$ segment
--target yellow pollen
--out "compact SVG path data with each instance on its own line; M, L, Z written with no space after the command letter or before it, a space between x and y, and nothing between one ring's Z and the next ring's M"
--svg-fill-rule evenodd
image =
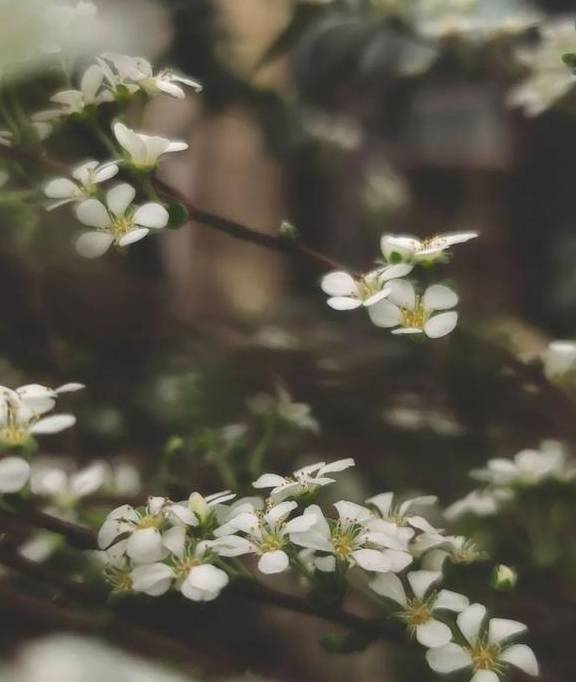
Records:
M370 280L366 278L361 278L356 281L358 297L362 300L366 300L380 291L381 287L379 283L377 278Z
M137 527L139 529L158 528L160 521L156 516L148 515L139 520Z
M179 579L186 577L189 572L193 567L202 564L199 560L192 558L188 558L179 561L175 563L174 568L176 574Z
M134 228L134 224L132 218L128 216L122 216L114 218L113 225L113 231L115 239L119 239L125 235L129 232Z
M430 620L431 614L427 606L420 602L414 602L410 607L406 615L407 621L409 625L414 627L425 624Z
M29 439L29 435L26 429L16 425L7 425L0 430L0 440L10 445L22 445Z
M284 543L279 539L274 537L270 537L260 544L260 551L263 553L271 552L279 550L283 547Z
M470 651L474 666L476 670L497 670L499 666L498 663L499 647L496 645L478 645Z
M418 329L423 329L427 319L427 315L421 302L418 300L414 310L402 308L403 322L403 327Z
M354 549L353 539L345 534L335 534L332 539L332 543L334 550L335 554L343 558L349 557Z

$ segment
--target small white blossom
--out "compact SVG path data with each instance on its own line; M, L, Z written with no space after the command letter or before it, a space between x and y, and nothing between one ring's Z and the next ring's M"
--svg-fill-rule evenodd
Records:
M378 594L391 600L401 607L399 617L406 622L410 634L414 635L420 644L429 648L434 648L448 644L452 639L452 631L447 625L434 617L436 611L446 610L456 612L461 612L470 605L468 598L460 594L447 590L434 591L434 587L443 578L440 572L420 570L407 573L406 578L411 590L408 594L402 581L398 576L392 573L378 575L370 583L370 587Z
M550 343L542 355L544 371L547 377L552 381L563 378L576 371L576 342L557 340Z
M167 153L179 152L188 149L188 143L181 141L174 141L158 136L152 136L142 133L133 131L121 122L116 122L113 127L114 134L118 142L128 155L129 162L136 168L143 170L150 170L154 168L158 162L161 156Z
M30 475L30 466L27 461L20 457L8 456L0 456L0 494L9 494L19 492L26 484Z
M512 620L494 618L486 622L486 608L480 604L472 604L458 615L457 624L465 640L463 645L452 643L429 650L426 657L429 665L435 672L445 674L469 668L474 672L469 682L498 682L509 666L518 668L528 675L537 676L539 672L539 667L533 651L526 645L510 643L510 639L526 631L526 625Z
M219 509L223 504L235 498L235 494L228 491L222 491L205 497L197 492L192 493L187 501L168 504L166 510L172 521L178 523L195 527L206 523L213 514L217 514L220 510Z
M98 185L114 177L119 171L118 165L113 163L101 164L97 161L89 160L74 168L71 174L74 180L64 177L56 178L46 183L44 187L44 192L47 197L55 201L48 206L48 210L52 210L63 205L88 198L96 193Z
M576 79L570 68L565 65L561 58L563 53L571 53L574 49L575 18L571 16L549 21L539 26L540 42L533 46L519 48L516 54L518 61L526 66L530 71L527 77L511 90L508 101L510 105L522 108L527 116L538 116L568 93L576 83Z
M310 518L314 522L307 530L295 531L290 534L290 540L296 545L324 553L347 566L357 565L365 570L384 573L401 571L412 562L412 557L408 551L408 537L388 528L368 509L352 502L340 501L335 504L339 518L337 522L329 523L322 511L316 504L307 507L302 518ZM329 564L321 569L327 571Z
M104 462L94 462L93 464L69 474L64 468L54 465L40 464L33 467L30 482L33 494L47 498L57 509L66 510L72 509L82 498L92 495L105 485L109 470Z
M104 76L101 68L97 65L91 65L84 73L81 79L79 89L62 90L54 95L49 100L59 107L34 114L34 120L42 122L84 112L87 107L96 106L104 102L112 101L113 97L109 91L103 88Z
M435 313L453 308L458 302L458 296L454 291L444 285L433 285L428 287L422 296L417 295L413 285L408 280L393 280L389 285L391 290L387 298L370 307L368 311L370 318L376 326L386 328L394 328L392 334L424 334L430 338L440 338L452 332L457 325L458 313L454 311Z
M0 385L0 442L10 446L17 446L26 443L32 435L57 433L75 424L76 420L73 415L66 414L43 417L45 413L50 411L55 405L57 396L62 393L80 390L84 385L75 383L69 383L54 389L36 384L25 385L15 390Z
M491 516L495 514L499 511L502 502L509 498L501 491L488 489L482 490L473 490L464 497L456 501L443 512L447 520L453 521L469 514L474 516L485 517Z
M110 513L101 527L98 534L98 544L101 550L109 550L113 547L115 554L121 557L125 555L137 564L153 563L161 560L167 556L168 550L164 544L162 531L165 527L165 510L167 499L160 497L150 497L145 509L139 510L129 505L123 505L115 509Z
M460 232L433 236L422 240L409 235L402 235L384 234L381 239L380 246L386 262L400 261L410 263L433 262L444 256L445 251L457 244L464 243L478 237L478 232Z
M87 258L95 258L104 254L113 245L126 246L142 239L153 229L161 229L167 226L169 218L168 212L161 204L150 202L140 206L132 206L136 191L130 184L124 183L115 186L106 193L106 204L95 198L87 199L76 206L76 214L79 221L88 226L96 228L98 230L85 232L76 240L76 248L79 254Z
M289 534L309 528L314 522L313 518L303 516L287 521L288 516L297 508L297 503L293 501L284 501L263 511L255 509L240 512L215 531L214 535L218 538L217 551L223 556L239 556L245 554L253 553L259 555L258 568L264 574L281 573L288 569L290 564L290 559L284 548L289 544ZM234 535L239 532L244 533L245 537Z
M489 460L485 468L475 470L471 472L471 476L476 479L490 484L496 487L528 487L538 485L547 480L565 481L572 480L576 474L576 469L568 459L565 449L560 443L553 441L544 441L539 450L527 449L517 453L513 459L497 458Z
M333 271L324 276L321 281L321 288L329 297L327 301L328 305L336 310L352 310L363 306L368 307L372 306L388 296L391 290L389 284L390 280L408 275L412 269L412 265L403 263L374 270L356 278L346 272L340 271Z
M339 472L354 466L355 462L351 457L329 463L321 462L303 467L297 470L288 478L271 473L263 474L253 483L253 487L260 489L272 488L270 495L274 502L279 502L289 497L296 497L313 493L320 488L336 481L326 475Z
M108 81L114 90L121 84L129 88L133 85L139 87L150 96L163 93L179 99L185 99L185 93L181 85L187 86L199 93L202 89L202 85L197 81L188 77L178 74L170 69L162 69L159 73L154 74L152 66L149 61L141 57L134 57L112 53L104 53L98 61L105 73ZM108 66L107 62L112 64L113 70Z

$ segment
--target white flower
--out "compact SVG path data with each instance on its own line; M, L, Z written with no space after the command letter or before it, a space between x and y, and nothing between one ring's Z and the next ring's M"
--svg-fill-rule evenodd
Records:
M79 89L62 90L51 97L50 101L57 104L60 108L43 111L34 115L35 121L48 121L69 115L82 113L87 107L96 106L104 102L112 101L113 97L109 91L102 88L104 80L104 75L99 65L91 65L84 73L81 79Z
M352 310L362 306L369 307L382 300L390 293L389 280L406 276L411 272L413 265L403 263L374 270L357 278L352 277L349 273L341 271L330 272L321 279L321 288L329 297L327 301L328 305L336 310Z
M234 516L213 533L217 539L214 550L223 556L238 556L251 553L259 554L258 569L265 574L281 573L289 568L290 560L288 555L284 549L289 543L288 534L311 527L314 521L311 517L298 517L287 522L287 518L293 510L297 508L297 503L293 501L286 501L271 507L264 511L254 509L242 511ZM240 532L244 533L246 537L241 537L234 534Z
M203 89L198 81L176 73L170 69L163 69L158 74L154 74L152 66L149 61L141 57L134 57L112 53L104 53L98 61L105 71L108 81L115 90L120 84L128 87L133 84L140 88L149 95L164 93L179 99L185 99L185 92L179 84L189 86L198 93ZM110 62L114 66L115 73L111 71L106 62Z
M511 90L508 101L511 106L521 107L526 115L535 116L539 115L569 92L576 82L573 72L562 61L561 57L563 53L571 53L574 49L574 17L570 16L547 22L541 25L539 29L541 39L539 43L531 47L525 47L519 48L516 54L518 60L529 68L531 72L528 76Z
M370 582L370 586L376 593L393 601L401 607L400 618L405 621L411 634L415 635L419 643L426 647L433 648L445 645L452 640L452 631L448 626L434 617L436 611L448 610L458 612L463 611L469 604L468 598L460 594L446 590L434 591L434 586L441 580L442 576L440 572L420 570L407 573L406 577L412 593L408 594L401 580L394 573L380 574Z
M339 472L356 465L352 457L329 463L321 462L307 466L295 471L291 477L284 477L271 473L263 474L251 485L259 489L272 488L270 495L275 502L279 502L288 497L296 497L312 493L318 489L336 481L326 474Z
M311 408L308 404L304 403L295 402L289 392L280 386L277 386L275 395L261 393L256 395L249 399L248 404L250 410L255 414L274 414L281 420L303 430L309 430L315 433L319 431L319 426L318 422L311 413Z
M51 210L69 203L85 199L93 195L97 190L97 185L106 181L115 176L119 170L118 165L111 163L101 164L97 161L91 160L85 162L73 169L71 174L75 181L65 177L55 178L44 185L44 192L47 197L56 200L47 207Z
M169 553L164 544L162 532L165 522L165 513L166 499L159 497L151 497L143 510L134 509L131 505L123 505L115 509L110 513L101 527L98 534L98 544L100 549L109 551L112 546L116 555L121 556L125 555L137 564L152 563L162 560Z
M458 615L457 622L465 641L463 645L452 643L429 650L426 657L429 665L435 672L445 674L471 667L473 674L469 682L497 682L509 666L513 666L532 676L537 676L539 672L538 664L533 652L528 646L519 644L510 644L509 639L526 632L526 626L516 621L496 618L491 619L485 624L486 608L480 604L472 604Z
M142 170L150 170L155 167L159 159L163 154L182 151L188 149L188 143L181 141L172 141L159 136L151 136L146 134L133 131L121 122L116 122L113 127L114 134L118 142L127 153L129 157L129 162L135 167Z
M329 554L338 562L347 566L357 565L367 571L384 572L399 572L412 562L412 557L408 552L407 543L409 539L382 527L381 519L377 519L369 509L351 502L341 501L335 504L339 518L337 522L330 524L319 507L315 504L307 507L302 518L312 518L312 525L306 530L296 530L290 533L290 540L298 546ZM320 569L326 571L330 564Z
M76 215L80 222L91 227L97 228L97 231L87 231L76 240L76 248L79 254L87 258L94 258L103 255L109 248L113 244L124 246L131 244L145 237L151 229L162 229L167 225L169 218L168 212L161 204L150 202L138 207L131 205L136 193L135 189L126 182L115 186L106 193L106 205L96 198L90 198L80 203L76 208Z
M373 506L377 509L382 520L386 521L400 527L410 527L416 530L429 533L438 533L438 529L434 528L425 518L420 515L410 512L415 508L434 505L437 501L437 496L422 496L406 500L398 504L394 503L394 492L385 492L372 497L366 500L366 503Z
M457 233L449 233L435 236L422 240L409 235L403 235L383 234L380 244L383 255L387 262L401 261L409 263L432 262L442 257L444 253L454 245L466 242L477 237L478 232L461 232Z
M513 460L502 458L496 458L489 460L485 468L472 471L471 476L476 479L498 487L531 486L537 485L546 480L552 480L563 481L572 480L576 474L576 469L570 464L562 444L554 441L544 441L539 450L526 449L516 454Z
M394 328L392 334L424 334L430 338L440 338L453 331L457 323L458 315L455 311L435 313L453 308L458 302L458 296L454 291L443 285L433 285L428 287L422 296L417 295L413 286L408 280L393 280L389 285L391 289L387 299L382 300L368 309L369 316L376 326L386 328Z
M560 379L576 370L576 342L556 340L550 343L542 355L544 371L547 377L551 380Z
M186 597L194 601L211 601L218 597L221 591L229 583L229 578L226 572L214 566L209 563L209 554L212 543L208 541L193 543L187 542L185 528L181 526L172 528L165 533L164 540L165 545L173 556L171 564L158 562L137 567L133 569L130 575L133 590L146 593L151 596L160 596L169 590L175 581L179 590Z
M204 524L211 518L213 514L219 511L218 508L235 497L235 494L228 491L222 491L205 497L196 492L192 493L187 501L168 504L165 511L172 521L178 524L188 525L193 527Z
M422 559L422 568L429 570L440 571L447 559L456 564L471 564L484 559L486 555L473 541L463 536L443 536L441 544L433 548L425 553Z
M58 509L67 510L74 507L80 499L93 494L105 485L109 470L104 462L94 462L93 464L70 474L61 467L46 465L37 465L33 467L31 477L31 489L34 494L48 498Z
M500 508L502 500L502 496L495 491L490 489L484 490L473 490L464 497L456 501L444 511L444 515L448 520L453 521L469 514L481 517L493 516Z
M0 458L0 494L7 494L19 492L27 483L30 473L30 466L23 458L9 456Z
M57 433L75 424L76 420L73 415L65 414L46 417L41 416L54 407L57 396L62 393L83 389L83 384L69 383L54 389L36 384L25 385L15 390L0 386L0 442L10 446L22 445L28 441L31 435Z

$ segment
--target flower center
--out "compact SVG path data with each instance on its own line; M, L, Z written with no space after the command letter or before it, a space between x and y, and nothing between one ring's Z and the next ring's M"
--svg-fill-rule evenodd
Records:
M498 671L501 667L498 661L500 649L497 645L479 644L475 647L469 650L473 660L473 664L476 671L489 670Z
M332 545L334 549L334 553L339 557L345 559L349 558L355 548L355 544L354 537L347 533L341 532L336 532L332 537Z
M178 579L184 579L188 574L192 568L201 564L202 562L194 557L189 557L176 561L174 565L174 570Z
M405 615L406 620L409 626L415 627L427 623L431 617L431 612L426 604L417 600L410 603Z
M138 529L147 529L151 528L156 529L160 526L161 520L157 517L153 515L149 514L139 519L137 526Z
M123 215L125 216L115 217L113 221L113 233L116 240L117 240L124 236L133 229L134 225L132 217L128 215Z
M418 299L414 309L401 308L403 319L402 323L404 327L422 330L427 320L428 316L420 299Z
M111 584L115 593L126 592L132 591L132 580L130 576L130 571L115 567L109 566L104 571L104 576L107 582Z
M368 299L379 292L382 288L377 278L368 279L364 277L356 280L357 296L363 301Z
M0 440L9 445L15 446L24 444L29 439L29 435L26 429L16 424L8 424L0 430Z

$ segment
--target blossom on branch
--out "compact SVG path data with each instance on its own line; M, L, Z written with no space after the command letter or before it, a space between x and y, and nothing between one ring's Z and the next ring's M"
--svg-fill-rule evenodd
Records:
M98 190L98 185L116 176L120 168L114 163L101 164L94 160L89 160L74 168L71 173L73 180L65 177L55 178L44 184L44 192L47 197L55 201L48 206L48 210L52 210L66 204L83 200L95 195Z
M321 281L321 288L329 297L327 302L330 307L336 310L352 310L363 306L368 307L372 306L388 296L391 290L389 284L390 280L408 275L412 269L412 265L403 263L374 270L356 278L344 271L333 271L324 276Z
M181 141L174 141L158 136L153 136L134 131L121 122L116 122L113 127L114 134L118 142L127 154L129 163L135 168L142 171L149 171L155 168L161 156L168 153L179 152L188 149L188 143Z

